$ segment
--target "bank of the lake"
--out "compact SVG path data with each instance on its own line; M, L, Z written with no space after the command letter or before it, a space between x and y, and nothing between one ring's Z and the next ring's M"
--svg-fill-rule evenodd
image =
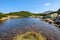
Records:
M44 21L57 27L60 29L60 24L56 24L55 21L52 20L48 18L46 19L42 19L42 21Z
M9 16L9 15L6 17L2 17L0 20L1 21L13 18L19 18L21 16Z

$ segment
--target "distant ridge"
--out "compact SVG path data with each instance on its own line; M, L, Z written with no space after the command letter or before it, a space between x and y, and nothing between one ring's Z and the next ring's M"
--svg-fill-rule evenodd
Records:
M48 14L54 11L45 11L47 12L43 12L43 14Z

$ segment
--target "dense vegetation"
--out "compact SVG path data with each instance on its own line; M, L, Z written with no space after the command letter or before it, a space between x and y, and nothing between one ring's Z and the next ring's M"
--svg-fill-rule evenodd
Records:
M0 13L0 19L3 17L7 17L7 15L2 13Z
M59 14L60 14L60 9L56 12Z
M33 14L27 11L22 11L18 12L11 12L7 14L0 13L0 19L3 17L11 16L15 16L26 17L32 16Z
M12 12L7 15L17 15L21 17L27 17L32 16L32 13L31 13L27 11L22 11L18 12Z

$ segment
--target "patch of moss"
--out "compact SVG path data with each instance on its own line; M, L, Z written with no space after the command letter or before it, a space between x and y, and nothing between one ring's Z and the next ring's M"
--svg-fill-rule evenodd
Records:
M26 32L26 33L21 35L19 34L12 39L14 40L45 40L47 39L40 34L35 32Z

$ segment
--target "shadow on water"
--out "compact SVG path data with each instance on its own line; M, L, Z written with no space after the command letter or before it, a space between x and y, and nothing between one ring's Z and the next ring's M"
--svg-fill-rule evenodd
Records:
M46 23L40 19L38 18L19 18L15 19L11 19L7 20L1 24L0 25L0 39L3 40L13 40L13 37L17 35L18 34L22 34L29 31L32 32L32 31L41 33L45 38L46 36L46 40L60 40L60 32L58 28L50 24Z

